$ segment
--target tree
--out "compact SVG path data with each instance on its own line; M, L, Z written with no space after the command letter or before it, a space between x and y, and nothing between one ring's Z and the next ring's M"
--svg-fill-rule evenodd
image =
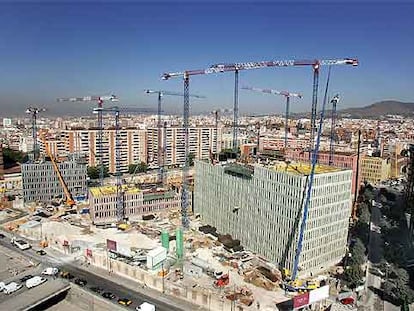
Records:
M131 164L128 166L128 170L129 174L142 173L143 173L147 172L148 168L148 164L145 163L145 162L141 162L138 164Z
M89 166L87 169L87 174L90 179L98 179L100 176L100 166ZM107 167L105 165L104 168L104 177L108 177L109 175L109 171Z
M351 256L349 261L350 265L360 265L364 263L365 261L365 255L366 249L362 241L358 238L357 238L355 242L351 247L350 249L351 253Z
M12 167L16 165L16 163L22 163L27 162L28 158L27 154L23 153L24 152L14 150L9 148L4 148L2 149L3 155L3 159L5 168L7 168Z
M351 266L346 268L343 275L343 279L348 285L348 287L352 289L357 287L357 286L361 284L364 275L359 265L353 265Z

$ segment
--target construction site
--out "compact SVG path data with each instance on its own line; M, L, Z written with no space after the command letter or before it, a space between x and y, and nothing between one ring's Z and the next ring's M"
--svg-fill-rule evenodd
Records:
M116 274L132 279L141 284L204 306L212 310L273 310L288 304L287 310L312 305L322 310L334 302L337 293L335 274L339 263L346 253L348 226L352 211L351 197L352 171L318 163L319 145L327 99L330 71L328 75L319 126L317 127L317 103L319 72L321 66L342 65L358 66L356 59L287 61L258 62L214 65L206 69L163 74L163 80L179 77L184 78L184 93L169 93L165 91L147 91L158 94L158 136L158 150L151 151L157 158L158 172L140 176L138 183L128 185L121 171L121 144L119 120L122 109L117 106L103 107L104 101L117 102L117 96L59 98L58 101L92 101L98 104L92 111L98 116L98 149L95 155L100 167L98 186L86 188L86 163L76 174L77 181L70 177L66 160L55 156L50 150L45 132L39 131L49 165L44 165L35 145L32 159L23 176L23 189L27 189L27 201L23 209L30 212L25 217L3 223L4 229L34 240L44 247L50 247ZM302 98L300 94L255 88L244 89L286 97L285 145L279 159L267 158L256 153L241 161L238 155L238 74L240 70L288 66L311 66L314 75L309 156L309 162L294 162L289 159L287 141L290 97ZM221 159L218 146L202 159L196 160L194 170L190 170L189 115L189 84L191 76L231 72L235 75L235 87L233 131L233 157ZM183 128L184 134L182 145L185 151L185 163L180 174L169 174L165 166L166 138L162 134L161 101L162 95L178 95L184 98ZM104 177L103 154L109 152L102 147L102 112L114 115L116 168L110 183ZM36 174L42 179L38 186L47 189L48 196L34 198L37 191L32 185ZM36 115L42 110L30 107L33 124L33 142L37 143ZM330 102L335 108L339 97L335 96ZM216 113L215 145L217 143L217 117ZM331 144L330 157L335 152Z

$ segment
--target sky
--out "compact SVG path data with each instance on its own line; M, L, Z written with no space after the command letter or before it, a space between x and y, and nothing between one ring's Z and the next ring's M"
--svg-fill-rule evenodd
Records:
M413 75L414 71L414 4L406 1L390 4L385 1L335 1L312 4L307 1L289 3L277 1L220 1L207 2L193 1L114 2L106 1L95 2L79 1L69 3L49 1L0 2L0 112L2 116L20 114L29 106L44 107L51 114L90 114L95 103L57 103L56 98L63 97L116 94L120 99L119 105L129 107L156 107L157 96L144 94L144 89L157 89L180 92L184 89L182 79L161 80L162 73L207 68L212 64L285 59L311 59L358 58L360 66L332 66L329 94L340 93L341 99L338 108L365 106L381 100L392 99L414 103ZM312 98L312 67L288 67L240 71L239 85L302 93L303 99L292 99L291 108L293 112L310 111ZM191 99L191 113L207 112L217 108L231 108L233 104L234 73L191 76L189 93L206 96L206 99ZM285 100L282 96L262 94L239 89L240 114L283 113ZM183 98L174 96L165 96L164 103L166 112L181 113ZM319 105L324 91L327 67L321 67Z

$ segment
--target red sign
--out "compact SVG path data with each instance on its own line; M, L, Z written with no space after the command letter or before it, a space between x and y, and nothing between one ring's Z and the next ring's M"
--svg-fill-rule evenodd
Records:
M66 240L63 241L63 246L69 246L69 242Z
M308 293L301 294L294 297L293 298L293 307L296 308L297 308L308 305L309 303L309 293L307 292Z
M92 257L92 250L90 249L86 249L86 256L88 257Z
M107 239L107 250L111 250L116 252L117 250L117 242L112 240Z

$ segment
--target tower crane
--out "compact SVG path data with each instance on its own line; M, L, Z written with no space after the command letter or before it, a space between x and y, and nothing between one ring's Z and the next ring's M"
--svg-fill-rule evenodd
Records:
M108 101L113 102L118 102L119 100L116 95L106 95L104 96L90 96L80 97L58 98L57 101L60 102L97 102L98 108L102 108L104 102ZM103 127L102 110L98 109L97 111L98 119L98 148L99 160L96 162L99 162L100 168L99 177L100 175L100 184L103 185L104 174L103 155Z
M312 193L312 189L319 151L320 141L322 134L325 110L327 98L327 94L330 80L330 76L331 68L329 68L324 97L322 108L320 115L320 119L318 131L316 139L316 144L314 150L312 150L311 165L311 169L310 173L305 201L304 205L303 216L300 228L298 241L295 256L292 276L292 280L295 281L297 277L299 262L302 249L303 240L309 208Z
M121 145L120 130L120 126L119 122L120 112L125 112L152 113L156 111L148 108L137 108L121 107L116 106L107 108L99 107L93 109L93 113L98 114L102 114L102 112L107 112L115 114L115 141L116 163L116 199L116 211L117 219L119 223L123 222L125 218L124 203L124 195L122 187L121 157Z
M270 89L265 89L246 86L245 86L241 89L249 90L257 92L284 96L286 98L285 119L285 127L284 146L285 150L287 149L288 131L289 112L290 106L290 98L293 97L301 98L303 97L301 94L297 93L292 93L285 91L278 91Z
M219 147L218 127L218 122L220 113L227 113L231 111L231 109L216 109L210 112L214 115L215 121L215 126L216 144L215 148L216 154L216 159L218 162L219 158L219 151L218 145Z
M338 103L340 99L339 94L337 94L331 99L330 103L332 104L331 121L330 143L329 163L329 165L332 165L333 163L334 151L335 131L337 115L337 103Z
M157 114L158 118L157 123L158 135L157 133L158 139L158 164L159 168L158 177L159 182L165 183L165 173L166 151L166 124L164 121L164 130L163 139L161 139L161 129L163 126L161 118L162 110L162 96L179 96L183 97L184 95L183 93L175 92L160 90L152 90L148 89L144 91L147 94L158 94L158 101ZM206 97L205 96L189 94L189 97L197 98L201 99Z
M34 163L37 159L37 117L38 113L46 111L46 109L44 108L28 107L25 112L31 115L32 123L32 129L33 149L33 161Z
M314 74L312 110L313 122L311 136L312 142L312 149L314 142L314 129L316 128L314 119L316 119L317 98L319 75L319 67L322 65L332 66L330 65L347 65L358 66L358 59L344 58L342 59L316 60L276 60L270 61L252 62L225 64L215 64L206 69L189 70L178 72L163 73L162 80L168 80L172 78L183 78L184 92L183 114L185 134L185 165L183 171L182 206L182 224L184 228L188 228L187 207L188 209L188 181L189 159L188 123L190 103L189 98L189 90L190 76L230 72L235 72L235 85L234 90L235 94L234 101L233 141L237 134L238 126L238 76L239 70L258 69L262 68L275 67L302 66L313 66ZM237 145L237 138L233 142L233 146Z

